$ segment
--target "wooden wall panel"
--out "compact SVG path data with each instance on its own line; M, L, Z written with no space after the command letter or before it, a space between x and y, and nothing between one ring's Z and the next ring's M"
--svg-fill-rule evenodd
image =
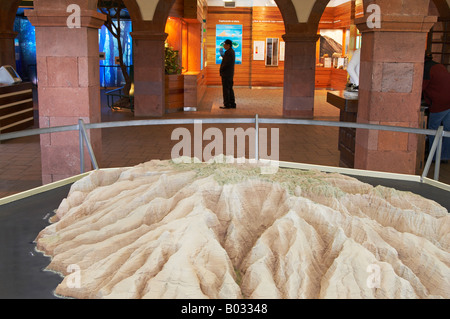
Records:
M194 21L201 22L206 18L207 4L207 0L184 0L184 18L190 21Z
M351 1L335 7L326 7L319 23L319 29L332 29L349 28L352 22L351 19L352 14L351 13L352 5ZM357 0L355 4L355 17L358 18L364 15L362 2L361 0Z
M279 38L279 43L283 41L282 36L285 32L283 19L278 7L229 8L217 7L208 7L207 16L207 35L205 55L207 63L206 71L207 85L221 85L219 73L219 65L215 65L215 37L217 24L243 24L243 65L236 65L235 86L263 86L282 87L284 80L284 61L279 61L278 66L266 66L264 61L253 61L253 41L266 41L266 38ZM351 1L335 7L326 7L319 24L319 29L344 29L349 28L351 21ZM331 69L320 69L316 69L316 87L331 87L335 85L341 89L345 76L338 72L332 79ZM356 18L363 15L362 0L356 0Z
M207 46L206 50L207 68L207 81L208 85L221 85L221 80L219 72L220 65L215 63L216 24L234 24L243 26L242 60L242 64L236 65L235 66L234 86L250 86L250 68L252 47L251 46L251 30L252 8L247 8L241 7L235 8L209 7L207 17Z
M364 16L364 10L362 0L356 0L355 7L355 18L359 18L363 16Z
M334 24L333 28L347 28L350 26L351 22L351 9L352 5L351 2L346 2L334 8Z
M23 82L22 83L13 85L0 85L0 133L5 133L17 131L27 128L34 125L33 96L32 89L33 87L31 82Z
M203 70L198 72L188 72L184 73L184 107L198 107L206 91L206 77Z
M251 74L251 86L261 86L282 87L284 80L284 61L279 61L277 66L266 66L265 61L259 60L253 60L253 41L266 41L266 38L279 38L279 43L283 42L282 36L285 32L284 21L278 7L253 7L252 31Z
M166 41L172 46L174 50L178 50L179 52L180 58L182 54L182 37L183 33L182 31L184 22L181 20L182 19L169 17L166 22L165 31L168 35Z
M184 14L184 0L176 0L170 10L169 15L171 17L183 18Z
M318 88L330 88L331 86L331 75L332 69L330 68L316 68L315 75L315 87Z
M179 111L180 109L184 107L184 74L174 75L169 75L165 74L165 109L166 113L170 113L175 111Z
M331 74L331 87L336 90L344 90L346 87L348 75L347 71L342 69L337 69L333 68Z
M326 7L319 22L318 30L319 29L333 29L334 27L334 17L335 7Z

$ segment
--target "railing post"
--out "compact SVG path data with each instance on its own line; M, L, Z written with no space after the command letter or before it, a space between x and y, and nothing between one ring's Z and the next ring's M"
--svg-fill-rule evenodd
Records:
M81 119L79 119L80 137L80 139L84 139L86 142L92 165L93 165L94 169L98 169L99 168L89 139L88 138L85 126L84 125L84 121ZM84 171L84 153L83 150L84 144L82 140L80 140L80 161L81 169L81 173L85 172Z
M80 159L80 172L81 174L84 173L84 144L83 135L82 128L83 130L82 123L82 119L79 119L78 121L79 137L79 141Z
M429 153L425 167L421 177L421 182L423 182L423 178L427 176L432 163L432 161L441 138L442 138L443 134L443 126L440 126L436 132L434 140ZM435 175L436 177L436 173L435 171ZM440 163L440 158L439 161Z
M259 160L259 119L258 114L256 114L255 117L255 159L257 163Z
M438 144L436 154L435 166L434 175L434 180L439 180L440 165L442 149L443 137L443 126L439 127L442 128L441 133L435 138L438 138Z

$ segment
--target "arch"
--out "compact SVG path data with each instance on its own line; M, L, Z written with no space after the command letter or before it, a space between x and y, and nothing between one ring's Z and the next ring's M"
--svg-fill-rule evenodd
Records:
M445 18L450 18L450 1L448 0L432 0L438 10L440 17Z
M7 32L11 32L13 29L14 22L16 13L18 9L21 2L21 0L14 0L12 1L3 1L1 5L0 6L0 33Z
M298 23L298 20L294 5L293 4L291 0L275 0L276 3L278 7L283 18L286 30L287 30L289 25L294 25Z
M17 34L14 30L14 24L16 13L19 7L21 0L15 0L13 1L2 1L0 4L0 66L5 65L11 65L15 66L15 53L14 40Z
M297 16L296 9L292 0L275 0L276 3L284 20L285 28L287 34L292 33L306 33L313 34L317 33L317 28L322 15L324 11L330 0L316 0L314 3L308 18L306 22L300 22Z
M155 10L153 14L152 20L144 20L139 3L135 0L123 0L129 12L134 25L134 30L139 32L143 32L164 33L165 25L171 9L175 1L176 0L159 0L156 6Z
M139 6L135 0L123 0L125 5L127 8L131 18L134 21L142 21L142 15Z

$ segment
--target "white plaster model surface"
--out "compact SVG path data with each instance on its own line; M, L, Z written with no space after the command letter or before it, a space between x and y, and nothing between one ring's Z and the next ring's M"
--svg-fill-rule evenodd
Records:
M446 209L435 202L413 194L379 186L375 187L339 174L283 169L272 175L261 175L258 166L249 164L175 164L169 161L151 161L129 168L93 172L73 185L67 198L63 200L52 219L52 223L39 234L36 240L38 249L53 258L47 269L62 273L65 277L55 290L55 294L75 298L450 298L450 217ZM80 269L78 283L74 279L73 264Z

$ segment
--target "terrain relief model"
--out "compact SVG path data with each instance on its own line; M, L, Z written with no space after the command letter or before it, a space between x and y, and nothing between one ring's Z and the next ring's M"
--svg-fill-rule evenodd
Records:
M343 298L350 299L375 298L450 298L450 217L447 210L437 203L412 193L379 186L375 187L344 175L317 171L280 168L273 174L261 174L260 164L178 163L171 161L150 161L133 167L94 171L73 184L68 195L56 210L49 226L42 230L36 238L36 249L52 259L46 270L62 273L63 279L55 289L55 295L74 298L133 298L171 299L180 298L246 299Z

